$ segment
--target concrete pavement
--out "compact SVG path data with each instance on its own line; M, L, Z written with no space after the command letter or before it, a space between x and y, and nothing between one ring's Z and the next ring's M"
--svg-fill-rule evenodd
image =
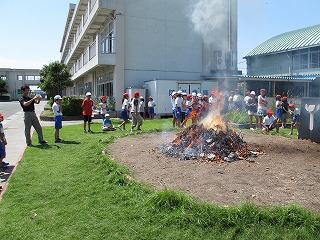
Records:
M1 195L4 191L7 183L11 175L14 171L26 148L26 142L24 134L24 123L23 119L24 115L22 109L11 116L4 116L3 124L6 138L8 143L6 147L6 157L4 160L5 162L9 162L10 164L5 172L5 174L1 176L0 186L2 186L3 190L1 193ZM42 112L47 101L41 101L40 104L35 104L35 110L37 115L40 120L40 113ZM81 119L80 121L63 121L63 126L82 123ZM55 122L49 121L50 122L41 121L40 122L41 126L53 126ZM34 132L33 126L31 129L32 133Z

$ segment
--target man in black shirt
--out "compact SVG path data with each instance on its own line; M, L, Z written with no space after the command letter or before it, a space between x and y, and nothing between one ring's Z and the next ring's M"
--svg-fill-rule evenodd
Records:
M32 146L30 130L32 125L36 131L38 135L38 139L40 144L44 144L48 143L43 138L42 128L38 119L35 113L35 109L34 104L39 104L41 100L41 96L35 96L32 98L29 97L29 93L30 89L29 86L21 86L22 96L19 101L22 108L24 112L25 134L27 146Z

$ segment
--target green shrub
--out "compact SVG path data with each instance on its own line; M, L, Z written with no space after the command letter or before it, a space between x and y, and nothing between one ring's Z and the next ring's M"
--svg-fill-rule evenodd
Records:
M77 97L64 96L62 101L63 115L66 116L77 116L82 115L82 109L81 105L83 100L83 98ZM53 104L53 98L51 97L48 102L49 103L51 107Z

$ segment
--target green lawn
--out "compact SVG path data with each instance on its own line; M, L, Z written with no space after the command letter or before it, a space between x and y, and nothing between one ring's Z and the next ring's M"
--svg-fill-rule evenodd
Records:
M91 126L95 134L82 134L82 124L71 126L64 126L61 132L61 138L65 139L65 143L53 144L53 127L43 127L45 137L50 143L46 146L37 145L27 148L16 170L12 176L7 189L0 204L0 235L2 239L319 239L320 231L320 215L295 206L267 208L262 208L250 203L242 203L237 206L225 208L206 203L202 203L187 195L170 190L154 191L149 185L133 182L129 176L133 175L125 167L110 159L107 153L103 155L106 145L120 136L125 142L125 136L132 133L119 131L104 133L100 131L100 123L95 123ZM144 122L143 132L172 131L170 118Z

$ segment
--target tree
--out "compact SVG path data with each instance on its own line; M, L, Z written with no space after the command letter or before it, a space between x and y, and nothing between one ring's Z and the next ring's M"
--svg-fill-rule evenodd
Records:
M52 97L58 94L62 96L62 91L68 87L73 87L74 83L71 78L71 75L66 64L61 63L57 61L56 61L54 62L53 62L48 65L44 65L42 69L40 71L40 83L37 85L39 86L41 90L45 91L47 93L48 97Z
M7 89L6 85L6 81L4 80L0 77L0 95L1 97L3 93L7 93L8 92Z

